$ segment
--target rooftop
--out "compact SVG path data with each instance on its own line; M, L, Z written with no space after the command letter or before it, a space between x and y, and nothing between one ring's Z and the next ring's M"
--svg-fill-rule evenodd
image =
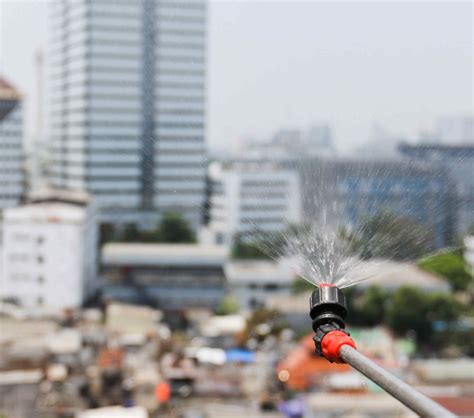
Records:
M159 244L137 243L110 243L103 246L102 251L102 260L105 265L141 265L149 266L164 265L195 266L208 266L223 265L226 261L228 257L228 249L222 246L194 244Z
M46 188L33 191L28 197L29 201L33 203L53 202L73 204L83 206L87 205L91 203L92 199L91 195L85 191L78 189L57 189Z
M69 203L55 202L44 202L40 203L34 203L19 207L6 209L4 212L4 219L6 223L17 223L22 222L43 223L53 224L64 223L80 223L85 220L86 214L84 208Z
M227 278L230 283L249 282L253 282L258 281L263 283L266 282L274 282L291 283L297 274L289 267L283 264L271 261L264 261L258 260L256 261L232 261L227 264L225 269Z
M449 284L441 278L431 273L424 271L414 264L405 262L398 262L386 260L375 260L377 261L364 262L353 272L354 278L354 282L361 281L358 285L360 287L380 286L390 290L395 290L403 286L411 286L420 288L426 291L450 291Z

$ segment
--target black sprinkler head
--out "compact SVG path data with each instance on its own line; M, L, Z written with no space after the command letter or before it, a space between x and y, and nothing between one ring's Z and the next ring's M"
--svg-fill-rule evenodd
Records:
M310 316L313 321L312 324L313 329L316 333L320 326L330 324L337 324L341 329L345 329L345 319L347 315L347 310L345 297L342 291L334 285L323 285L315 289L310 298Z

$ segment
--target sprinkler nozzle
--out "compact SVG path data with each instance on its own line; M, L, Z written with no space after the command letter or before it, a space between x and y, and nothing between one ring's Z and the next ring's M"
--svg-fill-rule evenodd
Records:
M313 321L313 329L316 333L318 328L322 325L334 323L338 325L339 328L345 328L345 319L347 315L347 308L344 294L340 289L335 286L322 285L314 290L310 298L310 316Z
M313 292L310 298L310 316L313 322L312 327L316 334L313 339L315 343L317 353L331 362L341 362L338 354L341 344L349 344L355 346L348 333L344 331L347 312L345 297L342 291L334 285L322 285Z

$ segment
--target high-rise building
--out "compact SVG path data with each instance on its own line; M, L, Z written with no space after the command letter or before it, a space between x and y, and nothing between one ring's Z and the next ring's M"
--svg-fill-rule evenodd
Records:
M53 30L52 73L52 135L50 179L54 186L84 189L94 194L101 210L101 221L117 223L137 223L143 226L153 226L161 214L167 211L179 211L195 226L199 224L205 186L205 115L206 25L207 6L205 0L183 1L159 0L78 0L73 2L62 0L54 2L52 13Z
M280 232L288 228L289 224L296 223L301 220L301 202L299 176L297 171L280 167L272 162L250 161L252 160L221 163L216 162L210 165L210 178L212 192L210 198L210 217L208 227L202 231L202 241L208 239L217 244L231 245L236 235L252 234L258 231L267 232Z
M318 160L309 158L295 163L300 172L303 219L311 221L322 217L326 223L332 221L335 227L357 227L365 218L387 210L398 216L409 218L426 227L432 234L435 248L441 248L451 244L454 237L453 224L453 186L445 168L421 162L387 160L375 161L371 160L337 159Z
M0 210L17 205L23 192L23 163L22 140L23 131L22 127L23 119L21 94L9 83L4 79L0 77Z
M98 241L96 208L90 197L84 193L57 191L53 192L43 191L30 195L31 201L26 205L4 210L3 229L3 246L0 254L2 270L0 286L0 298L5 299L13 299L26 308L49 308L58 309L79 307L97 288L97 257Z
M432 143L415 144L401 143L399 146L399 150L402 156L413 161L425 162L431 164L433 167L442 168L447 172L453 185L451 189L452 198L449 203L453 211L453 232L455 236L464 236L474 225L474 145L469 143L454 145L447 145Z

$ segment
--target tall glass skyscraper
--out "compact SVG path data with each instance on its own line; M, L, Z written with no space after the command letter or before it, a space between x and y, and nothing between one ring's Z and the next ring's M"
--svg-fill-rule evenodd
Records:
M0 76L0 215L2 209L15 206L19 203L22 194L24 190L23 159L22 145L23 137L23 113L21 96L14 86Z
M143 226L155 224L160 215L168 211L180 212L195 226L199 223L205 185L205 85L206 63L206 24L207 6L205 0L188 1L160 0L57 0L52 7L53 32L51 62L52 94L51 112L52 134L50 176L52 184L58 187L87 190L95 196L101 209L101 221L116 223L137 223Z

